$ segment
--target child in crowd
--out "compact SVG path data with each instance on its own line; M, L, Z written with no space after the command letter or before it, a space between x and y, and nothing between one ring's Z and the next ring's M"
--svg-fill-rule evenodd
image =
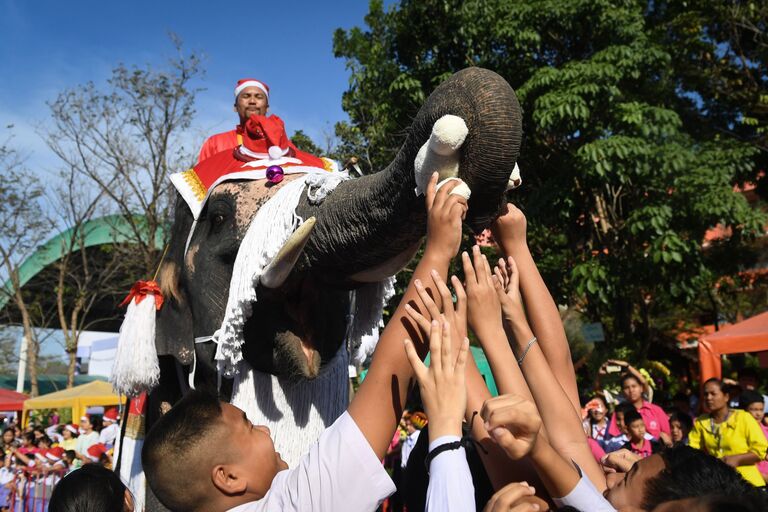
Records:
M655 453L658 453L661 449L660 445L654 440L650 440L645 438L646 431L643 419L639 412L632 410L625 413L624 419L628 440L622 448L628 449L642 458L646 458Z
M609 422L608 408L605 399L601 394L597 394L587 403L585 408L588 416L584 419L584 425L585 431L590 438L595 440L604 450Z
M765 422L764 397L759 392L752 390L748 390L742 394L739 401L741 408L745 410L753 416L758 423L767 440L768 438L768 426ZM757 463L757 468L766 482L768 482L768 455L765 459Z
M623 448L629 440L629 431L626 424L626 415L637 411L631 403L624 402L617 405L614 411L613 419L619 432L618 436L609 436L605 443L605 452L610 453ZM653 436L646 432L643 437L648 440L652 440Z
M693 427L693 420L689 414L679 411L675 411L670 416L670 427L673 446L680 445L688 445L688 436Z
M400 464L401 468L406 468L410 454L414 447L422 430L427 423L427 416L422 412L418 411L406 416L405 423L406 431L407 435L401 444L401 451Z
M72 424L69 424L62 426L60 434L63 440L59 443L65 450L75 450L77 446L78 429L77 425Z

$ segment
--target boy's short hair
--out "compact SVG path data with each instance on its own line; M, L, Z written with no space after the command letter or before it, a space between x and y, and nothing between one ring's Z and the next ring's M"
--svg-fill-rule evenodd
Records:
M624 415L624 424L628 426L635 422L639 420L643 422L642 417L638 411L633 407L632 410L627 411Z
M659 454L665 462L665 468L646 482L642 507L646 510L652 510L658 505L664 502L702 496L715 490L719 495L727 497L749 497L764 502L764 497L758 495L754 487L743 479L737 471L720 460L699 450L682 445L666 449Z
M95 464L86 464L81 468L70 473L61 480L53 489L48 510L52 512L96 512L108 510L113 511L123 510L124 506L126 487L115 472Z
M159 500L169 509L181 511L193 509L200 504L200 497L188 480L179 474L178 469L185 467L195 467L195 460L198 455L203 455L212 447L204 441L214 431L223 413L220 401L212 394L196 390L188 393L151 427L145 438L142 450L142 463L148 484Z

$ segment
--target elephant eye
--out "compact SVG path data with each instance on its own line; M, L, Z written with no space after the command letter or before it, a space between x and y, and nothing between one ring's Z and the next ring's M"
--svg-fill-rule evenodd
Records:
M225 219L225 215L218 213L220 214L214 214L212 217L211 221L212 225L214 228L219 226L224 223Z

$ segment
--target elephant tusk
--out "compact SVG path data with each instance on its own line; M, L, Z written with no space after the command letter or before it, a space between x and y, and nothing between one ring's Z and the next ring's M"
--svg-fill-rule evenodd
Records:
M310 217L293 233L281 248L275 257L265 269L260 278L260 284L271 289L277 288L283 284L293 269L299 257L302 253L309 239L316 222L316 217Z

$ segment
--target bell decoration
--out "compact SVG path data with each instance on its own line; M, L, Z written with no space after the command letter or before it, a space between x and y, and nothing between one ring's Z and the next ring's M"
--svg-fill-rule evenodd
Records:
M156 313L162 306L164 300L157 281L150 280L136 282L119 307L129 306L120 329L115 360L110 380L116 393L133 397L152 390L158 384L160 374L158 358L155 343L155 327Z
M266 177L270 183L274 184L278 184L283 180L284 176L284 171L282 167L278 165L272 165L266 169Z

